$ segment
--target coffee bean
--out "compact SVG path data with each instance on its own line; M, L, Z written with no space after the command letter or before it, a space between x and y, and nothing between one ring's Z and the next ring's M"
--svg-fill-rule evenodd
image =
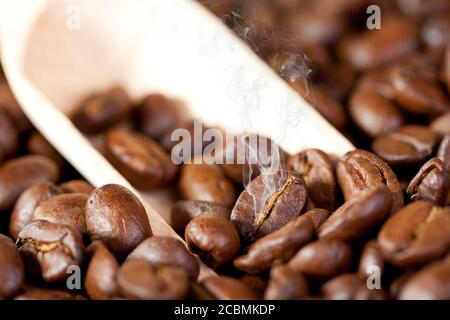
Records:
M393 200L392 205L391 212L395 212L403 206L403 195L401 187L395 174L389 166L381 159L372 153L362 150L356 150L348 153L338 162L336 169L337 180L344 194L345 200L349 200L363 190L369 187L374 187L381 184L385 184L391 192Z
M424 161L431 156L438 141L437 135L427 128L419 125L406 125L390 133L377 137L372 144L372 148L375 153L389 164L395 166L412 166L417 165Z
M176 266L184 269L192 280L194 280L198 277L199 271L199 264L196 258L190 253L182 242L174 238L170 237L155 236L147 239L140 244L131 252L127 258L127 260L134 259L143 259L149 262L154 266Z
M364 190L346 202L339 208L322 224L318 230L318 234L319 238L330 239L338 239L346 241L354 241L366 237L375 227L379 226L390 213L392 202L392 196L387 186L380 185L375 187Z
M425 263L434 259L438 258L448 251L450 247L450 209L433 206L432 203L424 201L416 201L407 206L388 219L382 228L378 236L378 242L384 258L389 262L397 266L402 267L411 266Z
M0 166L0 211L10 209L23 191L34 184L47 181L54 182L57 180L59 175L57 165L49 159L41 156L33 155L35 156L25 156L13 159L6 162Z
M391 298L394 299L398 299L401 291L405 285L413 275L415 273L413 270L409 270L404 272L398 276L394 279L392 281L389 288L389 293Z
M132 259L124 262L120 269L117 279L121 294L130 299L153 300L176 300L183 299L187 296L189 287L189 282L187 273L182 268L173 266L155 266L143 259Z
M261 275L246 274L240 278L238 279L254 291L260 297L262 297L267 286L267 280L265 276Z
M436 157L431 159L423 165L415 177L411 181L408 187L407 192L413 201L416 200L426 200L431 202L438 206L442 206L446 204L450 188L450 178L447 165L442 161Z
M185 233L185 238L188 245L192 252L199 255L206 264L215 268L221 267L233 260L240 250L240 240L238 232L232 223L220 216L213 214L205 214L196 217L187 225Z
M323 209L319 209L315 208L308 211L304 214L304 216L309 218L314 226L314 230L317 231L322 224L327 220L331 213L330 211Z
M92 95L81 101L72 116L72 121L79 130L87 134L97 134L113 126L126 119L131 109L129 98L124 90L120 88L112 88L105 92Z
M252 181L239 197L232 211L231 220L243 238L251 241L260 238L277 230L289 222L293 220L303 212L308 198L306 188L302 178L298 174L288 171L281 171L271 174L262 174Z
M187 200L183 200L176 203L173 207L171 211L171 225L176 232L180 235L184 236L186 225L195 217L207 213L220 215L226 219L229 220L231 213L231 209L227 208L223 206L212 202L204 201Z
M9 117L6 113L0 109L0 163L9 158L15 154L18 148L19 141L18 140L18 131Z
M36 220L23 228L19 234L16 244L23 258L27 273L33 276L41 278L47 282L59 282L64 280L69 276L68 269L71 265L82 266L84 248L81 236L76 230L69 226L56 224L43 220Z
M393 68L390 75L391 82L395 91L395 98L399 105L409 112L421 115L435 116L450 111L450 102L437 83L432 82L414 67L406 65Z
M63 193L80 193L89 194L95 189L87 181L83 180L72 180L63 183L59 185L60 188Z
M48 200L42 202L37 206L32 215L32 220L45 220L56 224L69 225L83 235L87 235L87 231L85 215L86 209L86 203L88 198L88 194L78 193L73 193L69 194L65 194L57 195Z
M20 255L11 239L1 234L0 235L0 300L14 298L21 290L23 288L25 275L24 274L24 266Z
M91 257L87 271L85 281L85 287L86 291L91 298L97 300L103 300L115 297L118 293L117 280L117 276L119 269L119 265L116 259L100 241L94 241L87 249L88 253L90 253Z
M304 216L300 216L287 224L276 231L261 238L252 244L248 249L245 255L239 257L234 261L234 265L239 269L248 273L262 273L270 270L271 267L280 263L285 263L302 247L313 239L314 233L314 226L310 219Z
M403 287L398 298L404 300L450 300L450 259L445 259L434 262L426 266L410 277Z
M204 280L202 284L207 291L214 297L219 300L255 300L259 298L257 294L250 288L241 281L234 279L230 277L222 276L215 277L210 277Z
M266 290L264 294L264 300L298 300L307 298L309 294L308 284L305 278L300 274L295 272L288 267L283 265L279 265L272 268L270 275L269 282Z
M41 155L46 157L52 160L61 167L61 166L65 165L65 160L51 144L38 132L34 132L27 141L27 151L31 154Z
M86 298L80 295L61 290L32 287L33 288L26 289L25 292L16 297L15 300L86 300Z
M434 132L442 136L449 135L450 135L450 112L447 112L437 117L432 121L430 125L430 129Z
M381 278L384 271L384 260L382 256L381 251L378 244L376 240L372 240L367 242L362 251L359 263L358 269L358 273L361 278L365 279L375 273L376 268L378 268L379 274Z
M152 190L156 188L168 185L172 180L176 174L177 168L172 162L169 155L154 141L136 132L127 131L120 129L113 129L108 132L105 138L105 142L106 156L116 169L120 172L135 186L143 189Z
M182 166L179 181L179 190L182 197L187 200L195 200L215 202L226 207L231 207L234 205L237 195L236 189L229 179L224 174L218 165L200 164L186 164Z
M390 70L389 66L384 68L379 68L365 72L361 76L357 83L356 91L354 91L358 93L363 92L371 92L375 95L381 96L390 101L394 98L395 94L394 90L390 82ZM361 101L361 95L356 100L367 107L372 104L366 105L364 101ZM368 126L370 125L367 121L367 124L362 117L358 120ZM356 109L356 104L352 108L352 103L349 108ZM395 114L391 109L388 114ZM389 110L392 108L388 107L382 110ZM357 124L362 127L363 126L354 119ZM357 110L349 110L352 112L356 113ZM372 108L368 108L369 110L374 111ZM378 98L374 99L378 101Z
M24 191L20 196L16 202L10 218L9 231L12 238L16 239L19 233L32 219L33 212L40 203L44 202L61 193L60 188L49 182L43 182L41 183L34 184Z
M449 170L450 168L450 134L445 136L444 137L442 140L437 153L437 157L447 166L447 170Z
M356 274L347 273L336 277L330 280L324 284L321 288L322 294L325 299L334 300L386 300L388 297L385 291L380 289L369 289L364 281Z
M338 240L333 240L321 239L313 242L305 246L297 252L297 254L289 261L288 266L297 272L301 272L308 277L313 278L324 279L332 277L350 270L352 259L352 250L349 245L342 241Z
M316 149L309 149L289 158L288 163L288 169L297 173L303 177L307 188L309 197L311 198L317 207L329 210L334 210L336 199L336 181L334 173L334 166L332 161L326 153Z
M402 114L390 100L375 92L371 91L357 90L351 97L349 107L350 115L354 123L366 134L370 137L376 137L382 134L388 133L400 127L405 121Z
M118 258L123 258L128 254L140 243L151 235L151 230L145 210L138 198L131 192L127 189L119 185L109 184L96 189L92 192L88 199L86 207L86 221L88 233L92 241L97 240L102 241L111 252Z

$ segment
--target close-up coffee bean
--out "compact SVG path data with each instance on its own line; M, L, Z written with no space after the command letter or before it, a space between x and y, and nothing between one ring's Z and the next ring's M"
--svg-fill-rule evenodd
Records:
M386 300L388 297L386 292L382 289L377 288L371 289L368 288L364 280L360 278L357 274L346 273L336 277L328 281L322 285L321 290L322 294L325 299L332 300Z
M278 265L273 267L270 273L269 281L264 296L264 300L295 300L304 299L308 297L309 293L308 285L306 280L300 273L296 273L288 267L284 265Z
M62 193L79 193L90 194L93 190L94 192L94 187L84 180L72 180L60 184L59 187L60 188Z
M430 124L430 129L434 132L442 136L449 135L450 135L450 112L447 112L434 119Z
M259 298L256 292L243 282L233 278L225 276L221 276L217 277L213 276L206 279L202 282L203 287L216 299L221 300L255 300Z
M377 271L379 271L381 275L383 275L384 269L384 259L382 255L378 244L376 240L372 240L367 242L364 247L361 255L358 267L358 273L360 277L364 279L368 277L373 274L374 268L378 268Z
M312 223L315 231L317 231L322 224L327 220L331 213L330 211L323 209L318 208L314 208L306 212L303 216L308 217Z
M12 240L4 235L0 234L0 300L12 298L16 296L23 288L25 276L24 271L24 266L21 257Z

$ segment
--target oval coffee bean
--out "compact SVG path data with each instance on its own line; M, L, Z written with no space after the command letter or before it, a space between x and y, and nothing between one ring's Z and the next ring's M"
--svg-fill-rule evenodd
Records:
M288 159L288 169L300 174L304 179L308 192L309 197L311 198L317 207L329 210L334 210L336 199L336 182L333 163L329 156L325 153L316 149L308 149Z
M419 200L427 200L439 206L443 206L446 204L450 189L450 178L447 165L436 157L431 159L423 165L415 177L411 181L407 189L407 194L410 196L412 201Z
M350 246L341 240L333 240L321 239L313 242L305 246L297 252L297 254L289 261L288 266L297 272L301 272L308 277L313 278L324 279L329 278L348 271L351 266L352 260L352 250Z
M118 276L118 283L121 294L130 299L153 300L178 300L186 298L189 288L189 281L187 273L181 268L173 266L155 266L143 259L132 259L124 262L120 269Z
M207 291L215 298L219 300L255 300L259 298L257 294L249 287L241 281L230 277L222 276L214 276L206 279L201 283Z
M55 182L58 178L58 167L54 162L47 158L40 156L35 155L31 156L25 156L13 159L6 162L0 166L0 212L11 208L22 192L34 184L47 181L50 182Z
M127 189L119 185L109 184L96 189L92 192L88 199L86 207L86 222L88 233L92 241L97 240L102 241L111 252L119 259L126 257L137 245L152 234L145 209L137 197Z
M356 274L347 273L336 277L323 284L321 288L321 291L324 298L330 300L386 300L388 297L385 291L381 289L370 289L368 288L365 280L363 280Z
M448 171L449 169L450 171L450 134L445 136L444 137L442 140L438 150L437 156L446 166Z
M300 215L303 211L306 205L308 197L306 187L301 177L296 173L289 171L281 171L271 174L262 174L252 181L240 195L232 211L231 220L243 238L247 240L253 241L277 230Z
M394 105L390 100L375 92L363 90L357 90L351 97L349 107L350 115L354 123L366 134L371 138L393 131L401 126L404 122L404 118L402 114Z
M25 275L24 272L24 266L19 253L11 239L1 234L0 235L0 300L9 299L15 297L23 289Z
M185 235L186 242L193 253L197 254L204 260L206 264L215 268L221 267L232 261L239 252L240 248L240 240L239 235L233 224L224 218L213 214L205 214L196 217L186 226Z
M41 203L48 200L61 193L60 188L49 182L43 182L41 183L34 184L22 193L16 202L10 218L9 231L12 238L16 239L20 231L32 220L32 216L35 209Z
M37 206L32 215L32 220L45 220L54 223L64 225L69 225L83 235L87 235L86 219L85 221L86 203L88 198L88 194L78 193L73 193L69 194L65 194L57 195L48 200L42 202Z
M345 200L348 200L365 189L376 186L381 184L385 184L391 192L393 200L391 212L395 212L403 206L403 193L399 182L395 174L389 166L381 159L372 153L362 150L356 150L348 153L339 161L336 168L337 180L343 192Z
M84 180L72 180L63 183L59 185L60 188L62 193L79 193L90 194L93 190L94 192L94 187Z
M229 220L231 213L231 209L227 208L223 206L212 202L204 201L186 200L177 202L172 208L171 213L171 225L176 232L180 235L184 236L186 225L195 217L207 213L216 214L221 216L228 220Z
M435 207L432 203L424 201L416 201L405 207L387 220L378 235L378 242L383 255L386 260L395 265L401 267L412 266L425 263L434 259L438 258L450 250L450 208L445 208Z
M372 275L375 271L379 272L380 276L384 275L383 274L384 268L384 260L382 256L381 251L378 244L376 240L372 240L367 242L362 251L359 263L358 272L359 276L364 279Z
M415 165L419 164L431 156L438 141L437 135L427 128L419 125L408 125L400 128L395 131L378 137L373 141L372 148L375 153L389 164L394 166Z
M337 239L345 241L354 241L365 237L376 227L380 225L389 214L391 209L392 201L392 196L387 186L380 185L375 187L364 190L346 202L331 215L321 226L318 230L318 237L326 239Z
M120 129L113 129L106 134L105 141L106 156L116 169L136 187L149 190L168 185L173 179L177 170L176 166L172 162L170 156L155 142L149 138L136 132L133 132Z
M18 131L9 117L4 111L0 110L0 163L4 161L5 159L9 158L15 154L17 150L19 142Z
M42 278L45 282L59 282L65 280L70 274L67 269L73 265L81 266L83 259L84 247L81 235L76 230L69 226L56 224L43 220L37 220L25 226L19 234L16 244L24 260L24 264L28 273L34 276Z
M95 94L83 100L75 110L74 114L72 116L72 121L79 130L87 134L97 134L113 126L126 119L131 109L130 99L124 90L120 88L113 88L103 93Z
M313 225L315 231L317 231L322 224L327 220L331 213L330 211L323 209L319 209L315 208L306 212L303 216L308 217L311 221Z
M234 264L237 268L248 273L262 273L270 270L271 266L281 263L285 263L302 247L313 239L314 233L314 226L310 219L303 215L290 222L276 231L259 239L248 247L246 254L235 259Z
M199 264L196 258L190 253L182 242L177 239L170 237L154 236L147 239L140 244L131 252L127 258L127 260L134 259L143 259L155 266L176 266L184 269L192 280L197 279L199 272Z
M388 66L387 68L375 69L364 73L358 81L357 86L357 92L372 92L381 96L389 100L393 99L395 94L390 82L390 69Z
M186 164L182 166L179 181L179 190L183 198L187 200L197 200L213 202L230 208L234 205L237 196L237 192L231 181L225 176L220 167L216 165L200 164Z
M116 259L100 241L95 241L86 249L92 255L89 264L86 274L85 283L85 288L90 298L97 300L103 300L115 297L118 293L117 280L117 276L119 269L119 265Z
M264 294L264 300L298 300L307 298L309 294L308 284L305 278L299 273L295 272L288 267L283 265L280 265L273 267L270 273L269 282L266 290Z
M441 115L433 120L430 125L430 129L437 134L441 136L450 135L450 112L448 112Z

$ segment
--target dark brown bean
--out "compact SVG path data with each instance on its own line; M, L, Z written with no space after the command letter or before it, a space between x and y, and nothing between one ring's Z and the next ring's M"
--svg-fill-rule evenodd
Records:
M404 286L412 276L415 272L412 270L407 270L398 276L394 279L392 281L389 288L389 292L390 296L392 299L396 299L398 300L400 293Z
M264 294L264 300L298 300L307 298L309 294L308 284L305 278L300 274L292 270L288 267L283 265L273 267L270 273L269 282L266 290Z
M388 219L382 228L378 236L378 242L384 258L391 263L397 266L403 267L426 263L441 256L449 250L450 246L450 209L446 208L435 207L432 203L424 201L417 201L410 204Z
M393 100L395 93L393 88L390 82L390 68L389 67L385 68L379 68L363 73L358 81L356 89L357 92L372 92L381 96L389 100Z
M172 237L155 236L147 239L140 244L128 255L127 260L134 259L143 259L155 266L176 266L184 269L192 280L197 279L199 272L199 264L196 258L190 253L182 242Z
M239 197L232 211L231 217L231 221L236 227L240 234L244 239L253 241L277 230L300 215L305 208L308 197L306 188L302 178L296 173L289 171L281 171L271 174L262 174L252 181Z
M302 176L305 182L308 192L308 194L317 207L329 210L334 210L336 201L336 181L334 171L334 166L332 161L328 155L322 151L315 149L309 149L289 158L287 165L289 170L296 172Z
M106 155L108 159L118 171L122 173L133 185L140 188L149 190L168 185L173 179L177 170L170 157L158 144L149 138L136 132L128 131L120 129L113 129L108 132L105 138L105 145Z
M47 282L59 282L64 280L70 273L67 272L69 267L73 265L81 266L83 259L84 247L81 235L76 230L69 226L56 224L43 220L36 220L23 228L19 234L16 244L24 260L24 264L28 274L41 278Z
M189 287L189 281L187 273L182 268L173 266L155 266L143 259L134 259L126 261L121 267L118 276L118 283L121 294L130 299L153 300L177 300L186 298Z
M444 137L442 140L437 153L437 157L447 166L447 170L449 170L450 168L450 134L445 136Z
M206 264L215 268L222 267L234 259L237 255L240 249L240 240L238 232L232 223L220 216L213 214L206 214L195 217L187 226L185 233L185 238L188 245L192 252L199 255Z
M48 200L61 193L60 189L52 183L48 182L41 182L33 185L24 191L17 200L10 218L9 231L10 235L15 239L21 230L32 220L32 216L35 209L41 203Z
M352 250L350 246L344 242L339 240L333 240L321 239L313 242L305 246L289 261L288 266L297 272L300 272L309 277L312 278L326 279L348 271L351 266L352 258Z
M258 296L262 297L267 286L268 281L265 276L261 275L246 274L240 278L238 279L258 294Z
M441 115L433 120L430 125L430 129L441 136L450 135L450 112Z
M314 230L318 230L321 225L327 220L331 213L330 211L323 209L317 208L313 208L305 213L304 216L309 218L314 226Z
M346 202L331 215L321 226L318 230L318 234L319 238L330 239L339 239L345 241L354 241L366 237L376 227L380 225L389 214L392 206L392 196L388 188L384 185L380 185L375 187L364 190Z
M94 192L94 187L84 180L72 180L63 183L59 185L60 188L63 193L79 193L90 194L93 190Z
M0 163L14 155L17 151L19 142L18 131L9 117L6 113L0 109Z
M347 273L336 277L330 280L324 284L321 288L322 293L325 299L334 300L386 300L388 297L385 291L381 289L369 289L364 281L356 274Z
M224 276L214 277L210 277L204 280L202 283L206 290L214 297L219 300L254 300L258 299L258 295L250 288L241 281L236 279Z
M24 266L19 253L11 239L1 234L0 235L0 300L14 298L23 288L25 275L24 272Z
M310 219L304 216L301 216L282 227L278 230L259 239L250 246L245 254L235 259L234 264L237 268L248 273L262 273L270 270L271 267L280 263L286 263L302 247L313 239L314 233L314 226Z
M234 204L237 196L236 188L217 165L201 164L186 164L182 166L179 182L179 190L183 198L187 200L197 200L214 202L223 206L231 208Z
M113 254L120 259L126 257L140 242L152 235L151 230L145 210L138 198L131 192L122 186L110 184L96 189L92 192L88 199L86 207L86 221L88 233L92 241L97 240L102 241Z
M23 191L34 184L47 181L54 182L58 179L58 167L54 162L47 158L40 156L35 155L31 156L25 156L13 159L6 162L0 166L0 211L10 209Z
M358 273L360 277L364 279L368 277L373 274L373 269L378 268L380 272L380 276L382 276L384 271L384 260L382 256L381 251L378 244L376 240L372 240L367 242L362 251L359 263L358 269Z

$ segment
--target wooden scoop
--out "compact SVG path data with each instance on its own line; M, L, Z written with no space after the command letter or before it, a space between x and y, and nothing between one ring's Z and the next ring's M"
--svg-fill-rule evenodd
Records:
M136 193L145 205L154 234L178 237L161 216L166 216L172 204L166 193L139 193L119 174L72 124L66 116L77 101L87 95L114 85L122 85L135 100L151 92L160 92L183 101L193 116L208 125L222 128L228 132L250 131L269 136L276 141L288 152L295 153L305 148L316 147L340 156L354 147L283 81L220 21L193 0L129 0L60 0L54 1L0 0L1 57L6 76L19 103L34 125L79 172L96 187L109 183L121 184ZM203 267L201 277L208 273L208 269Z

